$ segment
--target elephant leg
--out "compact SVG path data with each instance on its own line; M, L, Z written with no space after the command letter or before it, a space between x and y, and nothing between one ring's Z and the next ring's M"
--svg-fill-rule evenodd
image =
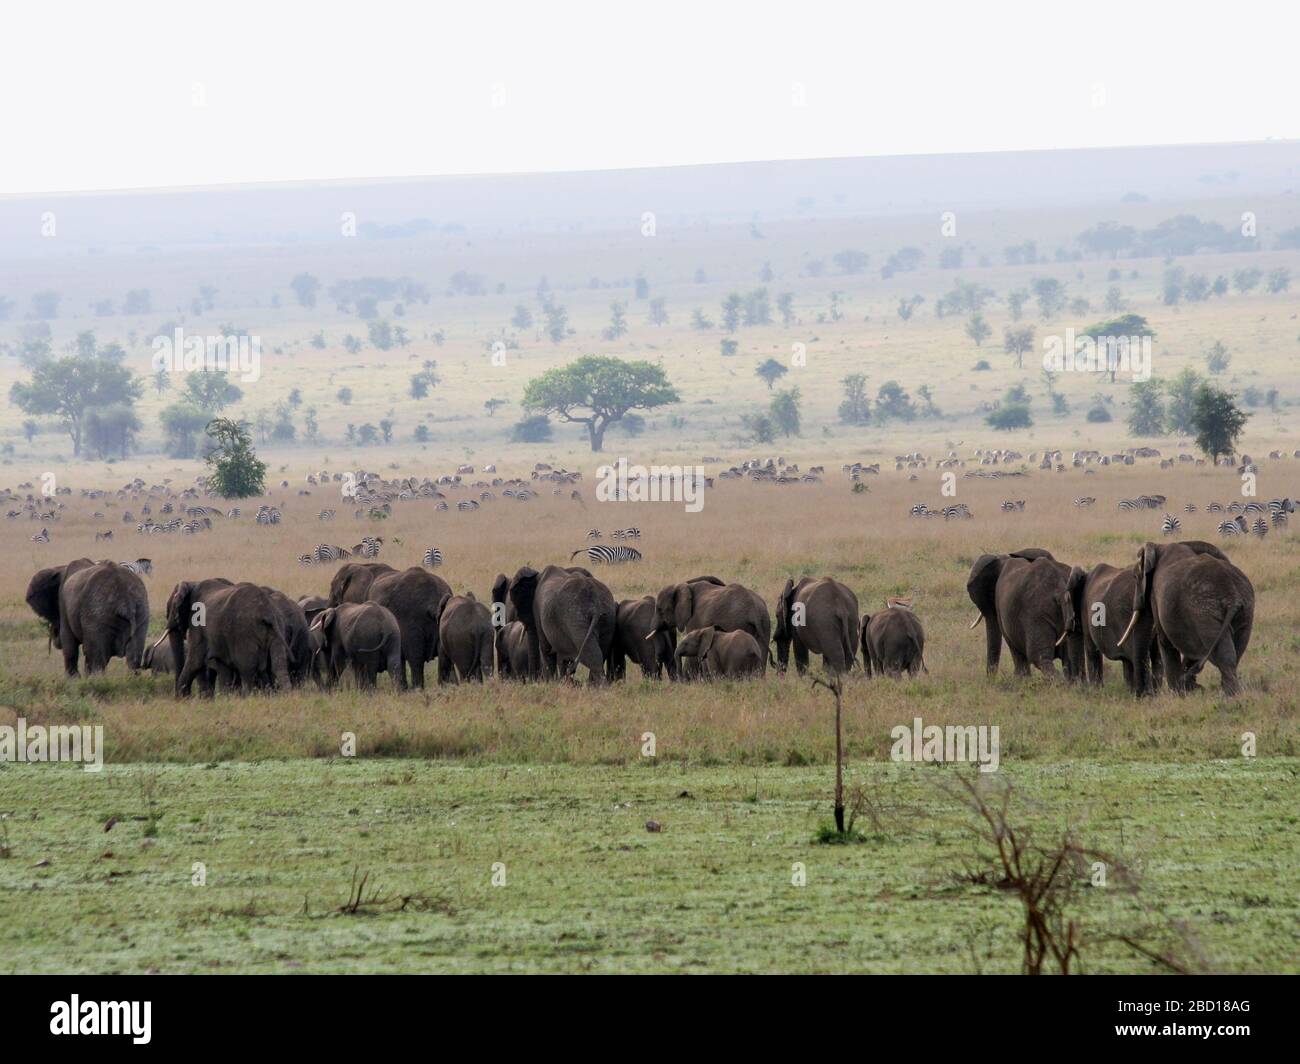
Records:
M984 621L986 640L986 672L990 674L997 673L999 666L1003 639L998 619L996 614L984 615ZM1016 672L1020 675L1027 675L1027 667L1025 672ZM1013 649L1013 663L1016 654Z
M69 633L61 636L62 649L64 661L65 673L69 676L75 677L79 675L78 664L80 653L80 644Z
M1148 665L1148 682L1147 687L1148 693L1153 694L1157 693L1161 687L1163 675L1163 664L1157 641L1153 638L1143 653L1143 663Z
M1135 669L1133 664L1127 657L1122 660L1122 666L1125 682L1128 689L1132 692L1139 692L1138 683Z
M408 690L406 674L400 643L390 649L387 670L393 683L397 690L402 691ZM411 664L414 673L415 663L413 659Z
M1171 691L1181 694L1187 690L1187 686L1181 654L1162 631L1157 630L1156 636L1162 661L1162 669Z
M177 677L176 684L176 693L178 697L189 697L195 677L199 677L200 672L206 672L206 655L199 647L191 645L188 649L183 667ZM200 683L201 689L204 681L200 677Z
M444 648L440 648L438 660L438 681L440 685L449 683L454 685L458 682L449 651Z
M411 656L409 661L410 671L410 686L418 689L424 687L424 668L425 662L422 654Z
M1225 632L1213 649L1208 659L1219 671L1224 694L1231 697L1236 695L1242 690L1237 674L1238 658L1236 648L1230 632Z
M798 675L802 676L807 673L809 666L809 649L796 638L793 645L794 656Z
M1085 646L1085 668L1089 682L1095 686L1101 686L1104 681L1104 660L1101 651L1089 639Z
M1029 676L1030 672L1030 668L1029 659L1023 654L1013 647L1009 647L1012 657L1014 670L1014 674L1018 676L1025 677Z

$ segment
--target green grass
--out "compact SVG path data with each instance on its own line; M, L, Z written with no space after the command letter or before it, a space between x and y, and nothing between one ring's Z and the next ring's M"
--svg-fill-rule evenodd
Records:
M816 836L829 817L832 774L828 767L467 765L438 761L321 759L180 765L109 765L98 775L50 765L1 767L0 891L8 918L0 923L0 969L13 972L575 972L953 972L1018 970L1016 900L961 877L973 845L962 814L937 786L952 770L865 760L850 765L849 782L885 796L886 811L858 846L821 845ZM1116 853L1143 873L1139 898L1109 888L1084 891L1078 915L1087 931L1117 931L1143 919L1136 903L1188 923L1210 968L1231 971L1300 971L1300 836L1295 798L1300 760L1275 758L1176 764L1073 762L1003 767L1027 819L1045 843L1071 822L1088 845ZM1086 971L1147 972L1154 966L1116 943L1084 950ZM377 889L383 904L341 912L365 874L364 900ZM206 886L191 885L195 861L206 865ZM492 886L493 864L505 864L505 886ZM804 863L806 886L792 885L796 862Z

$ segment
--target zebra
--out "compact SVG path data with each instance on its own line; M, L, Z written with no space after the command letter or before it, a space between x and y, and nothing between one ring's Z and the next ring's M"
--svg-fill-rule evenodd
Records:
M1000 507L1003 512L1007 512L1024 511L1025 507L1025 500L1005 500L1001 502Z
M969 519L973 517L967 505L963 503L945 507L940 511L945 520L957 518Z
M1195 503L1188 502L1184 508L1184 512L1188 514L1192 514L1197 512L1197 507Z
M331 521L335 519L336 515L336 511L332 509L327 509L320 511L318 517L320 521Z
M42 528L41 532L30 537L31 541L34 543L50 543L50 535L47 528Z
M113 541L113 531L111 530L101 532L96 532L95 537L95 542L106 541Z
M300 565L309 566L313 565L314 561L311 554L302 554L298 556L298 561Z
M470 511L480 509L480 504L473 500L465 500L459 502L457 507L459 511Z
M424 566L432 568L441 566L444 560L443 554L439 548L433 547L429 547L424 554L422 563Z
M1225 511L1223 505L1217 502L1212 502L1207 505L1207 512L1212 513L1221 513Z
M613 533L614 538L631 539L639 539L641 535L639 528L633 527Z
M1165 513L1161 528L1161 532L1166 535L1178 533L1181 529L1181 522L1179 518L1169 513Z
M337 561L352 556L350 552L341 547L322 543L313 550L312 555L315 562L320 563Z
M382 538L363 537L363 541L354 548L354 553L366 558L378 558L383 542Z
M1275 520L1278 516L1294 512L1295 508L1294 502L1288 497L1283 499L1277 499L1271 500L1268 504L1268 508L1271 515Z
M593 541L601 539L603 535L600 529L590 529L587 533L586 539Z
M585 552L589 561L593 564L620 564L625 562L642 560L642 553L633 547L619 546L595 545L576 549L570 556L571 561L579 555Z
M1248 529L1245 518L1240 515L1232 520L1225 520L1219 524L1218 530L1221 535L1230 536L1247 533Z
M1086 508L1092 506L1096 501L1095 497L1079 497L1074 500L1074 506L1081 508Z
M1268 531L1268 525L1263 517L1258 517L1251 527L1252 532L1260 539L1264 538Z
M134 561L122 561L118 563L120 567L137 575L152 576L152 563L151 559L145 558L139 558Z

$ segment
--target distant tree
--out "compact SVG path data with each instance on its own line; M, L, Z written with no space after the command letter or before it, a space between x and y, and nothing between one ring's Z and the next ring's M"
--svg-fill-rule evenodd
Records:
M623 303L616 301L610 304L611 317L609 326L607 326L603 333L605 339L611 341L617 340L628 333L628 327L626 321L626 309Z
M277 403L275 409L275 419L271 432L271 438L277 442L286 443L293 442L296 437L296 427L293 422L293 408L287 403Z
M157 396L160 398L166 391L172 387L172 383L170 377L170 372L165 367L161 367L153 372L151 380Z
M977 314L971 316L965 327L966 334L973 340L977 347L981 347L983 342L992 334L992 329L981 314Z
M832 257L832 261L843 275L854 275L863 273L869 262L869 255L859 250L846 249L837 253Z
M391 443L394 429L396 424L394 420L386 417L380 420L379 424L379 428L385 443Z
M337 390L336 397L341 404L346 406L351 404L353 396L352 388L345 386Z
M372 346L381 351L389 351L394 345L394 339L392 327L387 320L377 319L368 322L368 337Z
M507 404L507 401L499 398L488 398L483 405L488 417L492 417L497 409Z
M788 328L795 322L796 318L793 302L794 297L793 293L787 292L778 295L777 300L777 307L778 311L781 316L783 326Z
M1264 275L1260 269L1251 267L1235 270L1233 276L1233 285L1239 293L1245 294L1257 287Z
M356 431L356 435L357 443L361 446L368 446L377 442L379 436L379 432L375 425L368 422L358 427Z
M325 349L326 345L325 335L323 331L319 331L311 337L310 343L312 347L316 349Z
M1018 321L1022 319L1024 305L1029 301L1030 297L1029 291L1025 289L1018 289L1009 292L1006 298L1011 315L1013 321Z
M415 429L413 433L413 439L418 443L425 443L429 442L431 435L429 427L424 424L420 424Z
M899 318L904 321L910 320L916 307L924 302L924 298L919 295L915 295L911 297L900 297L898 304L897 313Z
M942 416L942 412L935 403L932 391L928 384L921 384L917 390L917 394L922 404L918 414L923 418L934 419Z
M1209 373L1216 376L1226 372L1231 361L1231 357L1224 343L1220 340L1216 340L1206 354L1206 363Z
M1082 233L1075 239L1085 250L1099 258L1105 255L1114 260L1119 252L1132 247L1136 240L1136 230L1130 226L1122 226L1115 222L1110 221L1100 223L1096 226Z
M343 344L344 348L349 354L354 355L359 354L363 346L363 341L359 338L349 333L344 337Z
M770 324L771 320L771 305L767 288L761 288L750 291L744 298L743 313L743 323L747 326L760 326Z
M705 331L714 328L714 322L708 318L702 308L697 307L692 310L691 324L691 328L698 331Z
M147 314L151 312L151 295L149 290L141 288L128 291L123 301L122 312L128 315Z
M777 430L784 436L797 436L800 432L801 416L800 409L801 393L798 387L778 391L772 399L769 408L769 414Z
M738 352L738 341L729 337L725 337L720 340L720 352L723 357L730 357L735 356Z
M769 414L761 411L756 413L742 416L742 425L748 435L755 443L768 444L774 441L776 433L776 426Z
M1196 432L1194 421L1196 396L1202 382L1200 376L1189 367L1173 377L1168 384L1167 426L1169 431L1180 434L1188 434Z
M723 328L730 333L736 332L740 325L744 302L743 297L738 293L732 292L724 300L722 306L722 318Z
M304 413L304 429L307 439L313 442L317 439L319 432L319 425L317 417L317 411L315 407L308 407Z
M224 371L200 371L187 374L183 398L199 408L214 414L219 412L229 405L239 401L243 395L242 390L231 382Z
M525 304L518 304L515 308L511 321L511 325L518 330L525 330L532 327L534 320L532 312Z
M302 398L300 389L295 387L291 389L287 397L287 401L290 407L296 409L302 404Z
M320 281L312 274L303 272L295 276L290 283L298 303L305 308L312 308L316 306L318 293L321 287Z
M1269 272L1266 285L1268 293L1277 294L1288 290L1291 282L1291 271L1286 267L1277 267Z
M985 422L995 430L1006 431L1032 427L1033 423L1029 405L1021 403L1002 405L986 416Z
M916 417L916 410L908 394L897 381L890 380L884 383L879 390L876 402L875 411L879 421L895 420L910 421Z
M1165 305L1172 306L1176 305L1182 300L1183 288L1185 281L1185 271L1180 267L1169 267L1164 272L1162 283L1162 300Z
M1059 314L1065 306L1067 297L1065 285L1057 279L1048 277L1035 279L1031 284L1031 289L1038 305L1040 316L1046 320Z
M863 425L869 423L871 416L871 401L866 393L866 376L861 373L852 373L841 379L844 397L838 408L838 417L841 422L851 425Z
M1130 388L1130 411L1127 421L1130 433L1137 437L1150 437L1163 435L1165 430L1166 414L1161 382L1153 380L1134 382Z
M770 261L765 261L759 272L758 277L763 284L769 284L774 280L775 276Z
M125 367L107 359L71 357L44 360L33 368L31 380L13 383L9 399L25 413L35 416L56 416L73 441L74 457L81 454L85 418L90 410L120 405L130 407L143 393L143 383Z
M208 483L222 498L243 498L263 494L266 465L257 458L246 430L234 420L216 417L207 425L206 434L215 444L206 459L209 468Z
M39 430L39 426L37 422L30 419L25 419L22 424L22 430L26 441L30 444Z
M1107 290L1104 302L1104 309L1110 313L1119 313L1125 309L1125 302L1122 291L1118 285L1111 285Z
M549 300L542 305L542 312L546 320L545 332L552 343L559 344L567 336L568 326L567 309L551 300Z
M512 431L512 442L529 443L549 442L552 438L552 427L548 417L544 414L533 414L525 417L515 424Z
M188 402L178 402L162 409L159 418L164 434L164 448L169 456L175 458L193 458L197 452L198 442L210 420L210 414Z
M1197 390L1193 408L1192 424L1197 446L1213 463L1220 454L1230 456L1236 453L1237 444L1250 415L1237 407L1231 394L1217 388L1208 382L1203 382Z
M529 381L524 390L523 405L526 410L555 415L562 421L586 425L592 452L601 452L605 432L609 426L633 409L650 409L680 401L677 391L671 386L662 367L647 362L626 360L604 356L584 356L566 366L553 369Z
M649 284L645 277L639 275L635 278L634 285L634 292L636 300L644 300L648 298L649 292Z
M41 320L52 320L57 318L61 296L58 292L51 290L43 290L34 294L31 299L33 316Z
M115 456L125 459L142 425L131 404L121 403L88 411L85 420L85 434L86 448L103 460Z
M666 298L661 296L650 300L648 315L648 320L650 324L657 326L663 326L669 324L669 318L666 308Z
M411 376L409 388L412 398L421 399L427 397L429 389L429 385L423 374L418 373Z
M773 358L769 358L756 368L756 373L766 384L770 391L777 380L788 372L788 368L781 362Z
M1030 326L1020 328L1007 328L1004 333L1004 351L1016 358L1017 368L1023 368L1023 355L1033 348L1035 340L1035 328Z

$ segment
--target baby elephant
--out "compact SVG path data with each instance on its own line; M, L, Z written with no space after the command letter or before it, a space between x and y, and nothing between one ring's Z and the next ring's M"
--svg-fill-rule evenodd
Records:
M680 637L676 652L679 676L683 678L745 677L764 673L766 665L762 649L752 635L744 631L724 632L715 626L691 630Z
M400 632L396 619L390 611L376 603L347 603L319 611L309 630L314 659L323 658L325 665L325 686L335 686L345 668L350 664L359 687L374 689L378 672L386 671L399 689L406 689L407 685L402 662Z
M461 680L481 682L492 677L493 669L494 634L489 610L470 594L463 596L445 596L440 610L438 656L438 683L457 682L457 673Z
M860 638L864 669L869 677L873 672L896 678L904 671L914 676L926 669L923 661L924 631L920 621L910 609L900 606L893 606L872 614L862 616Z

